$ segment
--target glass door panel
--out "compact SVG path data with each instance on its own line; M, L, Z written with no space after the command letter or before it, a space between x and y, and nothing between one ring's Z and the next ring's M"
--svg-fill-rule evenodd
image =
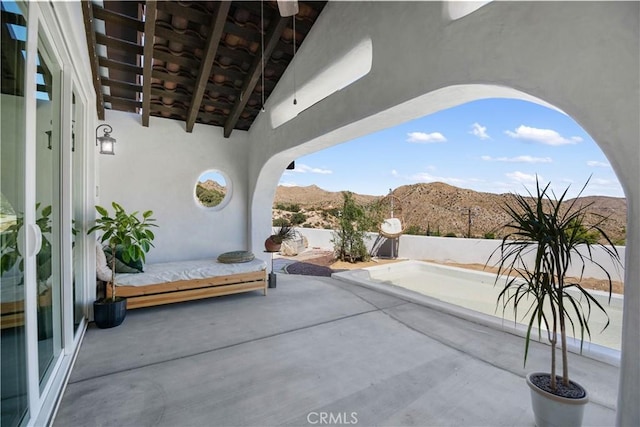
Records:
M38 352L40 383L41 387L46 383L54 363L61 352L62 344L60 246L60 166L61 140L60 136L61 80L60 66L56 63L48 48L43 31L40 27L38 33L37 73L35 77L37 82L36 101L36 222L42 233L42 246L36 257L36 266L38 322Z
M0 426L19 426L28 414L26 337L25 324L25 291L22 256L19 249L24 247L24 235L21 231L24 213L25 175L25 69L27 24L26 5L2 0L0 4L1 14L0 36L2 53L2 76L0 99L0 182L0 305L1 395L1 413Z

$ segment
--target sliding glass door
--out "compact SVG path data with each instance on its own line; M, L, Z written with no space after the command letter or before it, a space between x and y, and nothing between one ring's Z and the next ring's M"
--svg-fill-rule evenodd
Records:
M72 77L69 57L61 50L64 46L51 3L0 0L1 22L2 74L0 98L0 276L1 426L19 426L27 423L46 424L67 373L86 320L85 255L84 247L86 174L84 142L86 114L81 94Z
M41 27L38 29L37 72L35 78L37 83L36 98L36 157L35 180L36 202L35 206L36 222L42 236L40 250L36 256L37 299L36 303L38 320L38 355L39 373L41 386L45 383L62 348L62 338L61 297L62 293L60 252L61 246L61 195L60 191L61 135L60 117L61 101L61 68L52 55Z
M1 426L18 425L27 415L28 409L27 364L25 322L25 307L24 264L20 249L24 247L24 235L21 231L25 209L24 197L25 185L25 56L27 29L27 19L26 6L11 2L1 1L2 79L0 101L1 118L0 137L0 252L1 260L0 267L1 349Z

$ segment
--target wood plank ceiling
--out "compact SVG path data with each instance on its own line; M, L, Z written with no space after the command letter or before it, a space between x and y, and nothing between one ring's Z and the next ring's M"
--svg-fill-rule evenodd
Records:
M262 108L262 92L266 101L291 61L294 53L293 17L281 18L276 1L124 1L82 2L84 21L96 95L98 117L103 121L105 109L140 113L144 127L149 125L149 115L184 121L187 132L191 132L195 123L224 127L224 137L229 137L233 129L248 130ZM299 13L295 17L295 50L300 47L325 5L325 1L299 1ZM264 50L264 79L262 79L262 54Z

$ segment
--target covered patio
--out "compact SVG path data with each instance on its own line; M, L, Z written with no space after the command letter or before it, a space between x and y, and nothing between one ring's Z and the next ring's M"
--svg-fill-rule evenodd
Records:
M407 299L327 278L279 274L277 289L271 289L268 297L255 293L132 311L120 327L108 330L88 329L53 425L58 426L118 425L123 426L190 426L319 425L322 417L334 424L383 425L498 426L533 425L527 387L523 386L526 372L547 369L548 347L534 343L526 369L522 367L524 339L431 309ZM619 368L571 354L572 374L593 393L585 413L585 426L614 425Z
M2 1L2 198L6 199L5 224L23 224L24 232L16 232L13 270L1 279L18 307L19 320L4 327L2 394L2 426L49 425L55 412L55 425L231 425L320 424L322 413L330 421L364 425L532 425L524 372L547 369L547 348L535 346L526 369L522 365L523 339L449 316L404 299L324 278L282 276L268 297L251 294L131 311L121 328L97 331L92 323L96 287L95 235L86 234L96 221L95 205L121 204L129 211L153 211L158 227L148 264L214 258L227 251L248 250L269 263L262 244L271 231L274 193L283 171L300 157L452 107L489 97L528 100L563 112L580 124L601 149L624 189L628 210L624 305L620 369L573 355L572 372L593 395L585 417L587 425L640 425L640 222L640 48L640 3L632 2L299 1L300 12L292 18L281 15L276 1ZM202 207L196 199L200 176L218 172L227 184L225 199L217 207ZM51 247L49 271L37 261ZM101 150L105 139L116 151Z

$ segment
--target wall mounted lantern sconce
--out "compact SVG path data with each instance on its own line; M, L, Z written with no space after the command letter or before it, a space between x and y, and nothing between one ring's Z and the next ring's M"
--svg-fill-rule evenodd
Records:
M111 125L105 124L101 124L96 129L96 147L99 143L100 149L100 154L106 154L113 155L115 154L114 150L114 146L117 140L113 138L109 135L112 131ZM104 134L103 136L98 136L98 130L103 127L105 127Z

